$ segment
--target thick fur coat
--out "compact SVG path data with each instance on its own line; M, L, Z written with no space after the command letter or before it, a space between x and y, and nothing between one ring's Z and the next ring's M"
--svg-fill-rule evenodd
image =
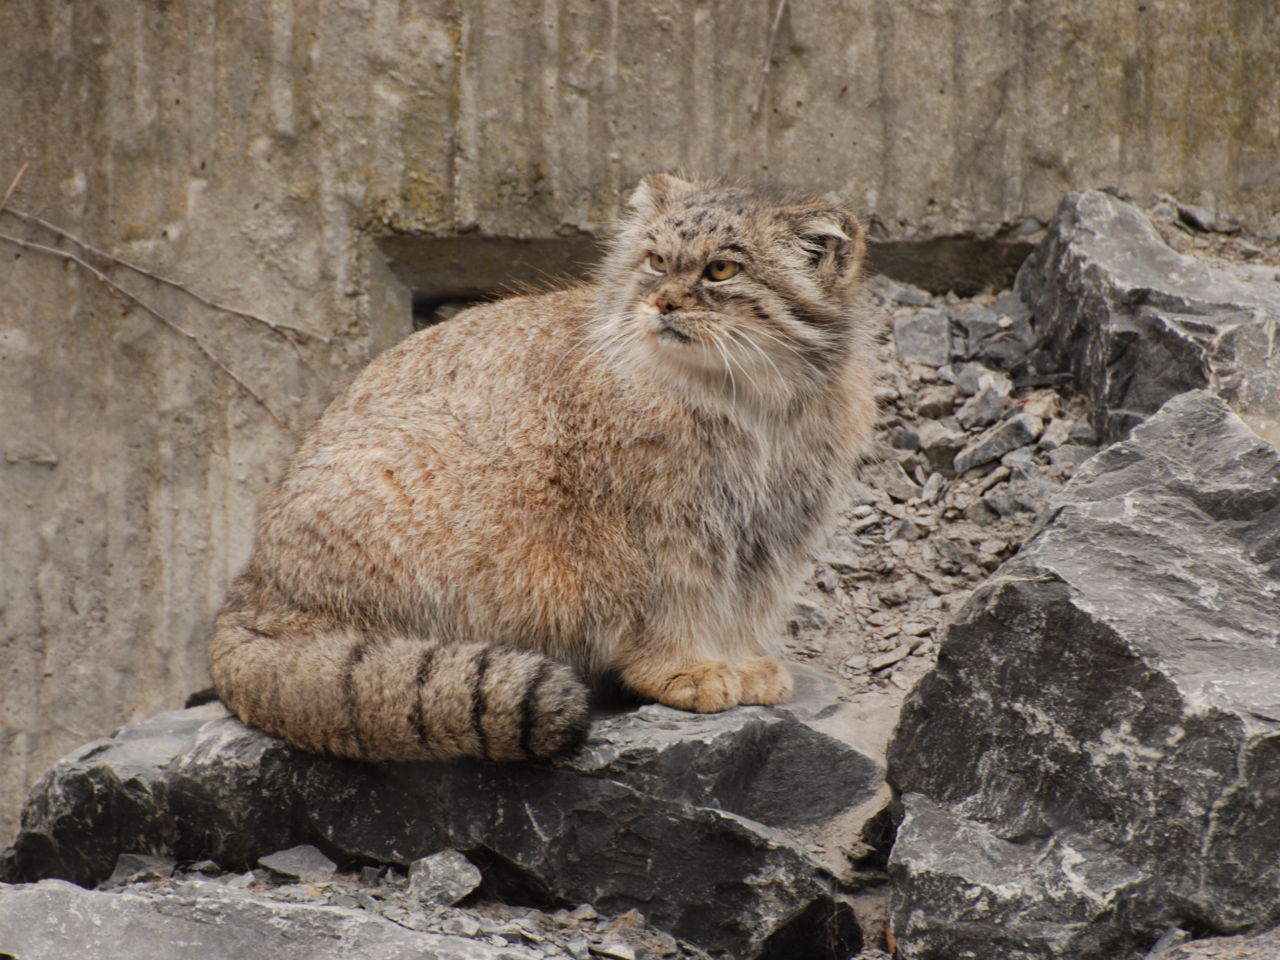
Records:
M574 747L586 727L587 683L608 673L642 696L686 710L718 711L740 703L779 703L792 689L786 668L767 653L787 592L871 435L874 413L871 333L857 305L863 234L854 217L837 204L798 203L658 174L643 181L593 285L483 305L410 337L375 360L317 423L262 506L253 556L216 621L210 662L218 694L241 719L307 749L372 760L475 756L501 760L554 755Z

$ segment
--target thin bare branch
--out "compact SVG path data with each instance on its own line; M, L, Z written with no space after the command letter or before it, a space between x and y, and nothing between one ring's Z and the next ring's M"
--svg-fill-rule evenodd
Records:
M2 200L0 200L0 212L3 212L8 202L26 171L30 164L30 161L26 161L21 167L17 173L6 191Z
M227 366L224 362L208 349L197 336L186 330L129 291L120 286L105 274L75 254L6 234L0 232L0 239L13 243L22 248L42 252L76 264L90 272L115 293L136 304L175 332L194 343L201 353L222 371L261 406L281 428L291 433L297 433L281 419L264 399Z
M787 0L779 0L777 11L769 35L762 71L754 104L751 109L751 118L753 124L756 120L761 110L768 75L770 71L774 48L777 35Z
M331 344L331 338L292 325L276 322L246 311L208 299L190 289L186 284L160 275L108 253L87 243L69 232L36 216L15 209L5 210L0 204L0 212L5 212L31 223L35 223L74 243L83 250L114 264L181 291L208 307L264 325L290 340L285 332L318 341L327 345Z

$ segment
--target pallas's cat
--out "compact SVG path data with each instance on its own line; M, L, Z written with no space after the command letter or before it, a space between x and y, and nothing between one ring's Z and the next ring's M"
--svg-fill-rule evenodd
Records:
M741 189L654 175L640 183L594 284L482 305L414 335L377 358L319 419L260 508L253 558L230 591L211 640L211 669L219 696L242 720L310 750L369 760L480 757L502 760L555 755L575 747L587 726L587 683L607 675L640 695L688 711L782 702L792 689L789 673L766 649L778 633L787 589L812 548L870 436L874 417L872 336L857 304L864 236L854 216L836 204L775 199Z

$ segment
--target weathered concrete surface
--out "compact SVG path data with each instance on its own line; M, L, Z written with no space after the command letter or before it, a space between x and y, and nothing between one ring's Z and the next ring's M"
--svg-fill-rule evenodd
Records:
M579 239L597 234L640 174L660 167L764 179L847 195L885 243L927 239L948 255L950 234L1033 238L1066 189L1112 183L1140 197L1161 189L1265 228L1279 198L1280 14L1265 0L1184 0L1147 7L1075 0L987 3L795 0L786 6L758 122L750 119L775 3L771 0L649 3L413 0L63 3L11 0L0 6L0 190L27 159L33 163L10 203L214 299L335 338L292 345L261 327L114 268L111 274L198 336L293 428L306 423L366 358L408 330L408 297L369 234ZM43 768L78 743L178 703L206 684L203 644L226 583L247 556L252 506L295 440L188 341L139 308L123 305L83 269L0 240L0 570L0 834L11 834L20 797ZM4 213L0 231L51 244L54 235Z
M282 861L300 860L302 851L265 855L306 843L346 865L374 862L407 866L441 850L462 850L484 873L485 892L511 902L591 903L611 914L638 908L654 926L700 946L736 957L773 956L815 956L829 929L856 952L862 940L853 913L837 899L837 879L785 831L832 821L878 794L884 777L881 765L827 731L825 722L840 711L833 682L802 672L794 702L779 708L744 707L708 716L652 705L596 719L582 752L553 766L480 763L368 765L305 754L234 719L218 704L165 714L84 747L56 764L32 790L16 845L3 856L7 880L69 879L89 887L107 878L122 853L147 852L189 861L212 859L225 869L244 870L258 862L280 872L302 875ZM854 837L844 836L838 846L849 850Z
M1033 309L1041 363L1069 370L1092 403L1095 432L1106 441L1121 439L1169 398L1192 389L1211 388L1230 403L1259 434L1280 446L1280 271L1273 266L1207 262L1167 247L1142 210L1098 190L1065 196L1046 238L1023 264L1018 277L1018 290Z
M893 930L912 960L1050 960L1137 960L1172 926L1233 932L1280 922L1280 821L1276 819L1280 718L1280 452L1250 431L1220 400L1200 391L1173 398L1129 438L1087 461L1048 507L1018 555L976 592L945 631L936 668L908 695L889 750L889 781L902 790L906 814L888 867L894 878Z

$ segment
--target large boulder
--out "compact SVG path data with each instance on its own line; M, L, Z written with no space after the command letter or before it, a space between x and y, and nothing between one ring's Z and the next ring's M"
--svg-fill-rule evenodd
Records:
M109 877L120 853L143 852L190 860L214 859L223 869L246 870L265 854L310 843L344 866L374 863L405 865L441 850L460 850L484 872L482 893L503 901L534 905L591 903L611 914L637 909L657 928L706 949L741 956L836 956L839 951L857 952L862 940L852 911L840 900L837 879L786 831L812 832L841 819L880 791L884 773L877 763L827 730L840 708L832 682L802 672L794 701L779 708L749 707L703 716L652 705L597 716L582 752L555 765L505 765L477 762L371 765L306 754L231 717L219 704L166 714L85 747L59 762L37 783L23 811L21 832L5 859L8 880L30 881L57 876L89 887Z
M1047 508L1021 551L971 597L944 633L937 666L906 700L889 749L889 779L901 792L905 812L891 859L893 930L911 960L981 958L1138 958L1172 927L1228 933L1280 921L1280 452L1252 432L1217 397L1195 391L1176 398L1121 442L1087 461Z
M1213 264L1173 251L1161 238L1141 209L1100 191L1066 194L1046 237L1018 271L1017 290L1032 308L1038 349L1028 357L1029 376L1067 369L1091 400L1097 436L1109 442L1119 439L1171 397L1193 389L1207 388L1226 399L1261 435L1280 445L1280 354L1277 327L1280 322L1280 273L1273 267L1223 263Z

